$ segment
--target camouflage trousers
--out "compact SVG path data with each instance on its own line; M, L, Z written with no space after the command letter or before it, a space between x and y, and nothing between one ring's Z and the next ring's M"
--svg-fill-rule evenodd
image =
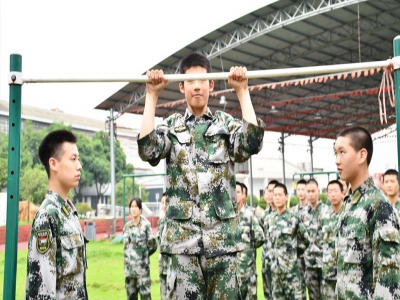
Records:
M321 290L323 300L332 300L337 299L336 290L335 292L336 286L336 280L327 280L323 279L322 282L322 292Z
M302 286L302 299L305 300L307 299L306 292L305 270L306 272L304 257L302 256L297 259L300 274L300 278Z
M309 299L316 300L321 300L321 293L322 273L322 269L320 268L306 268L305 276L305 280L308 291L309 297Z
M176 300L191 299L206 300L229 299L240 299L240 279L237 273L238 269L236 257L236 252L224 255L208 258L203 255L185 255L171 254L168 268L167 281L167 298Z
M150 274L146 275L148 276L136 277L126 277L125 280L125 286L126 290L127 300L137 300L138 298L138 294L140 294L140 299L143 300L147 300L147 299L151 300L151 296L150 289L151 285Z
M239 276L241 281L240 291L242 300L257 300L257 276L256 274L252 274L249 278L249 276L243 277L245 276Z
M302 286L298 269L290 273L286 273L278 272L271 271L271 278L273 283L272 286L272 299L277 300L294 300L292 299L301 300L302 298ZM314 299L311 296L310 299Z
M262 272L263 285L264 297L265 300L272 300L272 290L271 283L272 285L271 278L271 271L269 265L269 263L264 261L263 263Z

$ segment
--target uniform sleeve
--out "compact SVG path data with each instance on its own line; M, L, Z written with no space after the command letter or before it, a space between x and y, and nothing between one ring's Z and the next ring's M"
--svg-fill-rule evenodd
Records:
M42 213L37 215L33 222L28 247L27 269L26 288L25 300L31 300L36 299L51 300L56 299L56 280L57 276L56 259L57 246L54 220L46 213Z
M239 163L245 162L249 159L251 155L256 154L262 149L265 126L264 122L258 118L257 120L258 126L247 122L246 120L240 121L231 117L228 126L231 134L230 137L230 142L229 153L232 161Z
M298 223L297 237L298 245L298 251L297 249L298 255L302 255L310 244L310 237L304 225L300 220Z
M149 257L150 256L157 250L157 243L151 227L150 224L148 224L146 225L147 237L147 245L149 253Z
M374 214L376 215L374 233L372 239L372 244L374 271L375 294L373 299L391 299L400 298L400 244L399 231L400 227L399 220L391 205L387 202L382 201Z
M254 247L257 248L258 248L263 245L265 239L263 230L259 224L257 217L253 216L252 217L252 228L254 240Z
M171 141L169 138L169 125L166 119L162 124L158 125L155 130L154 130L147 135L143 137L141 137L137 140L138 146L139 155L142 160L149 162L149 164L153 166L157 166L161 159L166 157L170 151L171 147Z

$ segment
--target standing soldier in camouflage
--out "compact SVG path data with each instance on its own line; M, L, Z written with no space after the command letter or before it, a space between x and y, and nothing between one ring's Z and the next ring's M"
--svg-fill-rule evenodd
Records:
M279 183L274 186L273 193L273 200L276 207L276 212L268 219L268 226L270 234L271 249L269 253L271 265L272 291L272 298L275 300L285 300L302 299L302 283L300 278L300 274L297 262L299 253L303 253L309 244L309 236L304 226L296 214L287 209L287 190L285 185Z
M314 179L309 179L306 183L306 189L308 205L300 212L300 218L307 230L310 237L311 244L304 253L304 258L306 270L305 273L305 281L310 299L315 300L321 300L322 267L322 249L318 248L317 240L320 236L321 232L320 216L326 205L321 202L318 197L320 192L318 186L318 182Z
M125 286L126 290L127 300L131 300L138 299L138 294L140 294L140 300L151 299L150 286L151 288L150 269L150 256L157 250L157 244L151 228L151 224L145 218L141 217L142 207L142 202L140 198L136 197L133 197L130 202L129 207L132 220L126 223L123 230L124 261Z
M261 228L257 219L251 211L247 208L246 201L245 186L239 182L236 182L236 197L238 205L239 217L239 231L242 243L244 244L245 249L237 254L239 273L241 281L241 286L240 288L242 300L250 300L252 299L257 300L257 279L256 260L255 251L264 243L264 234L262 228Z
M166 300L167 298L167 287L166 282L168 262L168 255L160 253L159 251L158 257L159 279L161 300ZM160 202L162 215L160 215L160 219L159 219L157 224L158 234L158 241L160 247L160 245L161 237L164 231L166 220L165 216L166 208L166 193L163 193Z
M39 147L38 155L47 172L48 178L48 191L33 221L28 247L27 270L25 300L44 299L81 300L88 299L86 284L86 271L87 265L85 240L76 209L68 197L70 189L78 186L82 167L79 161L79 153L76 145L77 139L72 132L65 130L58 130L50 133L43 139Z
M299 199L299 203L291 208L291 209L300 219L300 214L303 209L306 208L308 203L306 195L306 181L307 180L301 179L297 182L296 187L296 194ZM306 300L306 294L305 273L305 268L304 253L298 255L298 263L302 285L302 300Z
M322 249L322 288L321 292L323 300L332 300L336 299L336 295L335 291L337 279L337 267L335 250L336 238L334 234L334 230L336 226L340 209L343 202L343 185L337 180L333 180L328 183L327 190L328 196L331 206L326 205L321 213L321 219L320 223L322 227L321 231L321 236L317 239L317 243L320 243L319 248Z
M371 135L365 128L357 126L348 128L339 133L334 145L337 168L341 178L349 182L351 187L346 196L339 214L339 218L335 233L337 240L336 248L337 254L337 284L336 288L338 299L400 299L400 256L399 219L393 207L384 195L374 184L373 178L369 176L368 167L372 158L373 146Z
M167 196L166 229L162 236L160 252L170 254L170 260L167 277L167 290L169 299L239 299L240 294L237 270L237 252L244 249L238 232L238 216L235 185L234 162L244 162L262 149L265 123L256 117L251 101L245 67L231 67L228 83L236 91L242 111L242 121L218 110L214 115L208 107L209 94L214 89L214 82L210 80L190 80L178 83L180 90L185 96L188 105L184 116L176 113L167 118L156 129L154 123L156 106L159 95L168 83L161 70L147 71L148 83L142 124L138 141L139 154L142 159L155 166L165 157L167 161L167 183L166 192ZM211 64L204 55L193 53L185 57L180 64L180 72L184 74L211 73Z
M264 191L264 197L267 203L267 207L261 220L260 219L260 224L263 229L264 233L265 241L263 245L261 261L262 261L262 274L263 284L264 298L268 300L272 298L272 290L271 273L269 257L268 253L271 245L269 237L270 233L268 229L268 219L274 214L276 210L275 206L273 202L273 189L275 185L279 183L277 180L271 180L268 184Z
M384 186L385 193L389 201L393 206L398 215L400 216L400 209L399 192L398 173L397 171L393 169L388 169L383 175L383 188Z

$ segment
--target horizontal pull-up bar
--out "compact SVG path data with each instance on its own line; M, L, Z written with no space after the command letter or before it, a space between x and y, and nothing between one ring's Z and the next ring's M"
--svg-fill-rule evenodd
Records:
M306 67L279 69L250 71L245 74L248 79L257 78L268 78L290 76L308 75L315 74L328 74L342 72L358 71L363 70L377 68L384 68L393 63L394 59L389 60L370 62L347 64L330 65ZM22 78L21 74L16 72L10 72L9 80L9 84L38 83L73 83L106 82L125 82L144 83L148 82L148 78L146 75L142 75L130 78L96 78L84 78L80 79L66 78L51 79L41 78ZM187 74L165 74L165 76L169 82L175 82L195 80L227 80L230 72L221 72L219 73L209 73ZM400 65L400 60L397 58L395 65Z

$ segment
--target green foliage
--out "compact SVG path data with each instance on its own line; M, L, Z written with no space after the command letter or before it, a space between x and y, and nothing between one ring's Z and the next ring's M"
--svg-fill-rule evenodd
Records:
M299 203L299 199L297 195L293 196L291 196L290 199L290 207L292 207L298 204Z
M267 203L264 197L265 196L261 196L261 197L258 204L259 204L259 206L265 210L267 206Z
M253 195L253 206L251 207L257 207L259 202L258 198L256 197L258 196ZM249 207L250 205L250 195L248 195L246 199L246 202Z
M326 204L327 202L327 194L319 194L318 199L321 200L322 203Z
M32 202L37 205L41 204L48 188L48 179L47 174L43 167L36 165L35 167L30 169L26 168L20 179L20 199Z
M89 204L85 202L81 202L76 204L76 208L78 213L78 215L82 216L86 216L87 211L88 212L91 212L93 210Z
M0 131L0 170L2 170L0 173L0 188L3 188L7 186L7 182L8 178L7 174L8 164L8 158L7 154L8 150L8 136Z
M125 180L126 187L125 188L126 197L125 202L126 207L129 203L130 199L134 196L139 197L139 189L141 194L140 196L142 200L142 202L148 202L149 200L149 194L145 189L143 186L140 190L139 188L139 184L135 183L135 195L132 195L132 185L133 179L128 177ZM116 205L118 205L122 206L123 204L123 179L116 184L115 189Z

